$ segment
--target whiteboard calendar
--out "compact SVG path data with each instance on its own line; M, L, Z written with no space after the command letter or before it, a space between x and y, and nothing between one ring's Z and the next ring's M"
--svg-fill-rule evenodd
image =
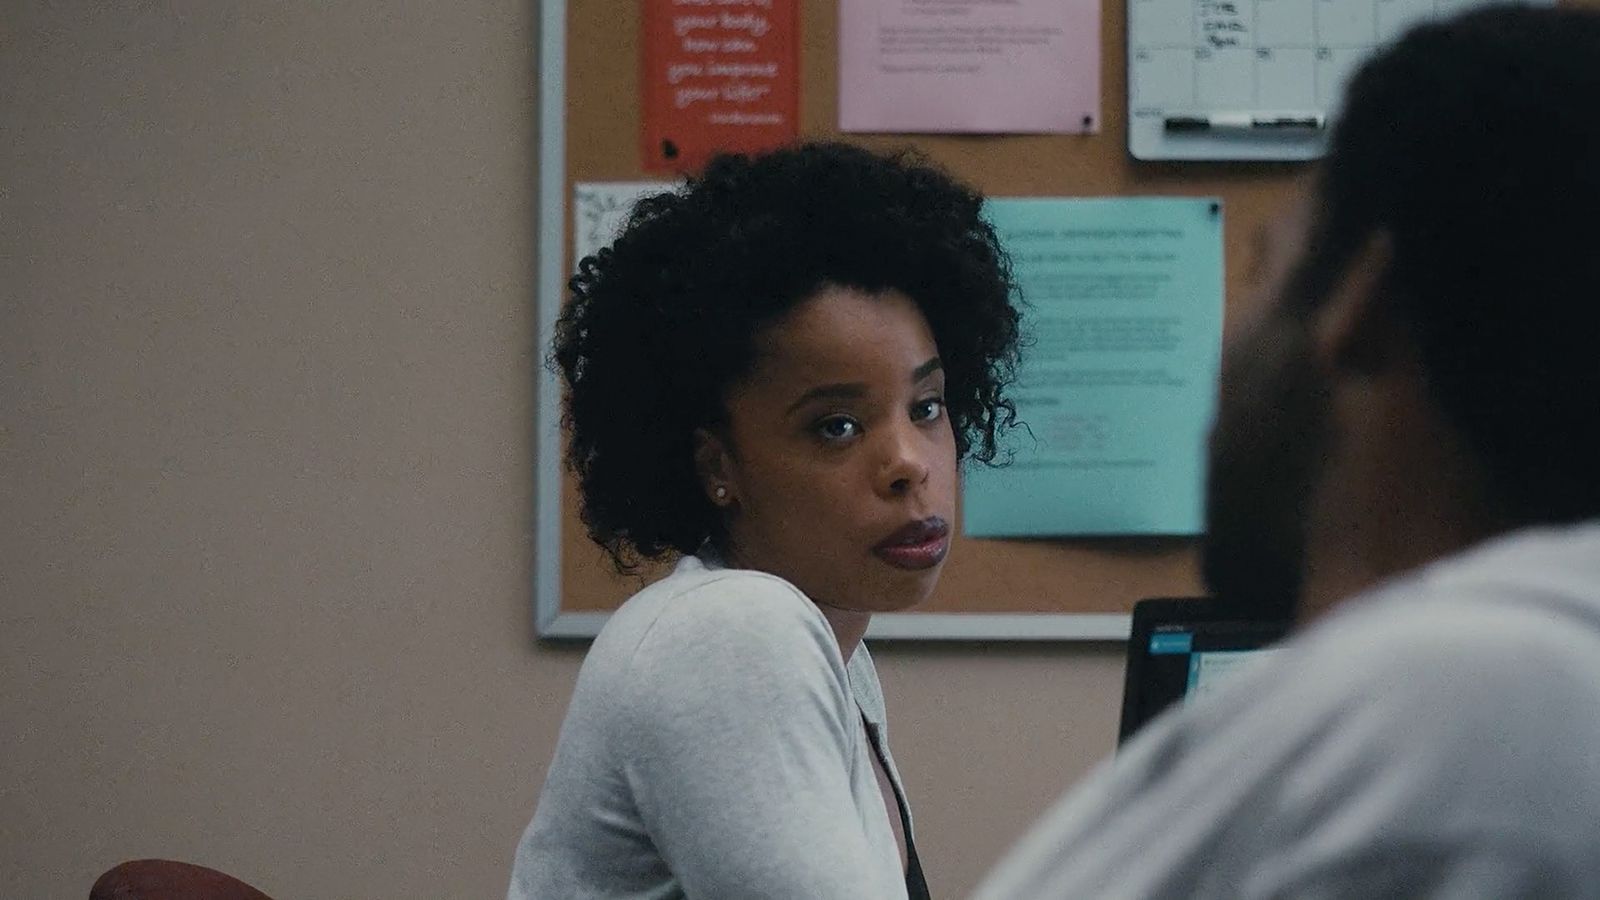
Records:
M1307 160L1322 155L1331 116L1336 113L1346 80L1373 50L1425 19L1448 16L1485 3L1481 0L1128 0L1129 150L1139 160Z

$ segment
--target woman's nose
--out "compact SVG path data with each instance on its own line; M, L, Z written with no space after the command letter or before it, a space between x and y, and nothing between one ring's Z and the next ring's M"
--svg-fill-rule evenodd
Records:
M909 422L885 436L884 462L878 476L878 490L887 496L900 496L925 483L929 479L930 469L927 463L925 442Z

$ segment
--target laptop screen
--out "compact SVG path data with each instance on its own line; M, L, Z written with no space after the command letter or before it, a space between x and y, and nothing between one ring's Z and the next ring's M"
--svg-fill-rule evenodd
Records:
M1169 706L1214 692L1249 665L1280 651L1272 646L1289 632L1290 622L1253 620L1220 607L1215 601L1204 598L1142 600L1135 606L1128 648L1125 688L1119 742L1125 741Z

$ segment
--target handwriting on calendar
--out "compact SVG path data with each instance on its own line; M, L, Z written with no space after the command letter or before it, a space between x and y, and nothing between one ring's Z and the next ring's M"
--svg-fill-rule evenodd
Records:
M1199 0L1197 13L1199 25L1205 45L1215 49L1243 46L1250 30L1237 0Z

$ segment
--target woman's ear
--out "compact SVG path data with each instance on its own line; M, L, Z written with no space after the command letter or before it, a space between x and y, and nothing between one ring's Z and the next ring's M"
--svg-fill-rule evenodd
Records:
M734 473L735 466L726 440L709 429L701 428L695 430L693 436L693 453L697 475L707 498L716 506L723 509L731 509L737 505L737 495Z

